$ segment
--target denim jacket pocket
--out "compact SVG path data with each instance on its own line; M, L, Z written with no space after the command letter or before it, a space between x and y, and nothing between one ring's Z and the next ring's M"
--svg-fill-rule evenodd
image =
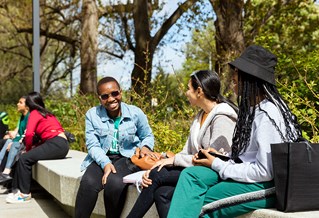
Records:
M95 134L98 136L101 147L105 149L109 149L108 148L110 144L109 140L110 141L112 140L111 137L112 139L111 131L109 129L105 128L99 128L95 130Z
M131 126L124 130L124 133L121 134L123 138L124 146L126 145L126 146L130 145L131 146L133 145L135 140L137 128L135 126Z

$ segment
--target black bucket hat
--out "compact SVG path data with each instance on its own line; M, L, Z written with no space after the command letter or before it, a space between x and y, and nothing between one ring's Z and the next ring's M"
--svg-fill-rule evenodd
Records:
M269 83L275 85L275 77L274 75L275 67L277 63L277 57L269 51L264 48L260 46L254 45L250 45L252 46L247 47L241 55L241 56L228 64L232 67L233 67L237 68L242 71L246 73L256 77Z

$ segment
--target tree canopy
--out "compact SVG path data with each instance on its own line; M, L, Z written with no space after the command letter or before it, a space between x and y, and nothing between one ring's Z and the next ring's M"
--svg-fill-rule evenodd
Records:
M187 138L191 118L195 113L184 96L190 72L201 69L212 69L218 72L222 79L224 94L232 95L229 84L227 63L239 55L247 45L256 44L266 47L278 56L278 65L276 69L277 83L281 93L298 118L303 130L303 136L313 142L319 142L319 102L317 78L319 55L318 49L319 43L319 12L318 3L308 0L179 0L174 11L166 14L163 9L170 2L154 0L112 1L66 0L40 0L41 31L41 94L52 97L47 99L46 104L61 120L65 128L76 134L79 139L77 146L84 151L84 114L87 109L98 103L97 99L88 94L95 92L99 65L114 59L123 59L128 52L134 65L128 77L132 80L133 89L123 91L125 100L142 108L147 114L159 146L165 150L173 149L178 152ZM0 4L0 88L1 108L3 103L15 103L19 97L32 90L32 6L29 0L10 1L2 0ZM159 52L162 46L169 46L173 41L185 39L183 30L192 32L192 39L181 48L186 57L181 69L175 69L173 74L167 74L163 68L154 64L154 55L158 55L159 63L164 60ZM76 72L81 73L81 80L76 92L72 93Z
M279 57L286 57L287 65L280 65L280 77L290 77L289 72L294 67L291 60L318 49L318 5L309 0L272 0L268 1L256 0L245 1L241 0L180 0L171 14L164 14L163 9L167 2L155 0L118 1L99 1L75 0L71 1L51 0L40 0L41 12L41 92L45 95L52 94L65 96L66 90L72 95L75 71L81 71L81 79L78 91L82 93L95 93L98 65L114 58L123 58L126 52L131 52L134 64L131 74L132 86L140 95L147 94L147 90L151 81L157 75L152 75L153 72L162 72L153 69L154 65L153 61L154 55L161 46L178 39L183 41L183 34L179 31L186 27L193 30L193 41L187 45L185 53L187 58L183 70L189 71L202 67L214 69L221 75L226 93L228 90L227 63L239 54L245 46L253 43L262 45L275 51ZM2 64L1 84L3 99L8 95L12 99L17 97L10 93L11 87L24 85L17 95L24 93L32 89L32 13L32 5L30 1L22 0L17 2L5 1L0 2L1 29L0 34L0 52ZM210 4L211 8L206 6Z

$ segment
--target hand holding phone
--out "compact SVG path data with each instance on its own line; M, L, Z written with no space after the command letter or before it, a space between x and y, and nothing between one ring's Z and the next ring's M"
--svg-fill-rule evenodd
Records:
M211 152L208 152L209 154L215 157L217 157L224 161L228 161L230 158L231 157L226 156L213 152L209 151ZM201 151L201 149L198 153L198 158L196 159L202 159L207 158Z

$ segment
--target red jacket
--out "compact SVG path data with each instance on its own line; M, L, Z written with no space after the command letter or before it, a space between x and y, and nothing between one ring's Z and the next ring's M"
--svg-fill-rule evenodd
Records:
M44 118L37 110L33 110L30 114L26 129L25 140L26 151L32 150L32 146L38 146L39 144L33 144L33 138L35 134L41 139L41 144L45 142L47 140L56 136L62 132L64 132L64 130L59 122L54 115L48 115Z

